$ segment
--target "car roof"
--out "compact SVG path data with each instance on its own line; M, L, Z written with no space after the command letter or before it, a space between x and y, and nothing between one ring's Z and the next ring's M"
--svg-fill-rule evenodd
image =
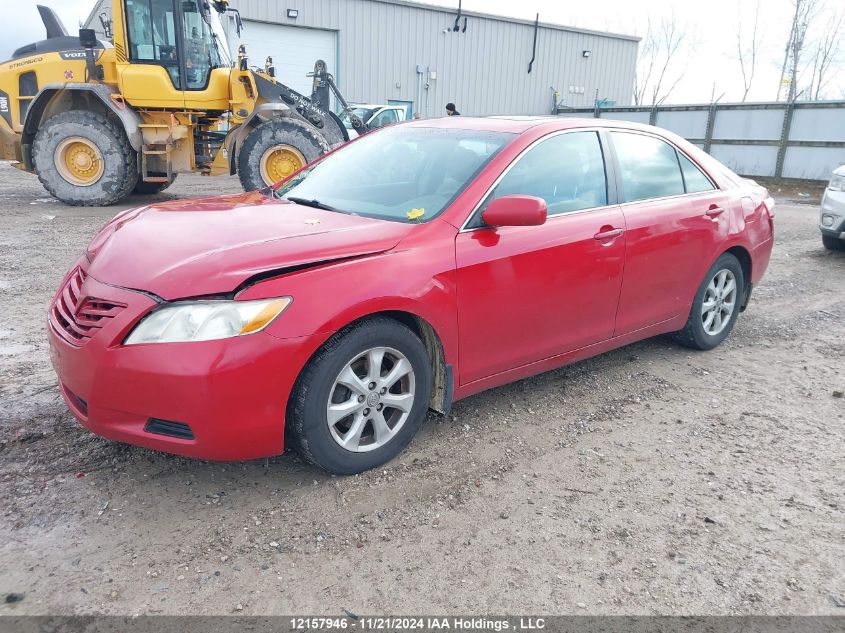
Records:
M349 105L353 108L362 108L373 109L387 107L393 107L399 109L404 109L404 106L399 105L381 104L359 103L350 103Z
M547 131L552 131L583 127L605 127L649 131L658 131L655 127L647 125L625 121L600 118L588 118L546 115L548 116L497 115L485 117L453 116L414 120L405 124L416 127L435 127L439 128L505 132L521 134L531 129L540 127ZM667 130L659 130L662 135L667 135Z

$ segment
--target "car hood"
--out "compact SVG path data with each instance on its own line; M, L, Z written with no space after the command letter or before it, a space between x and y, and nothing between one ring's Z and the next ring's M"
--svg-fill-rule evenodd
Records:
M88 248L89 274L104 283L151 293L167 300L231 292L251 277L262 273L345 258L383 252L394 247L413 227L408 224L365 218L298 205L254 192L243 194L164 202L121 213L105 226Z

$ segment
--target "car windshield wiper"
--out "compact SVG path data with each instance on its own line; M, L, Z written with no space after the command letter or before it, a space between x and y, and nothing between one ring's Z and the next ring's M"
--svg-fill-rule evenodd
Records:
M325 210L334 212L351 214L350 212L341 210L327 204L323 203L317 199L311 199L293 196L284 198L291 202L302 205Z

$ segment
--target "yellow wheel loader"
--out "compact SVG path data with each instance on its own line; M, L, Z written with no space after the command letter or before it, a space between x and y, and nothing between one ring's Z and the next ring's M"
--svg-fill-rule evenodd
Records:
M322 61L315 62L312 96L306 97L277 81L270 57L261 69L251 68L244 47L231 63L222 18L230 11L240 31L240 16L222 0L100 0L97 9L105 38L99 41L93 29L81 29L78 36L69 36L53 10L38 6L48 38L15 50L12 59L0 64L0 159L13 160L19 169L37 174L46 189L59 200L72 205L108 205L132 193L153 194L169 186L179 173L238 174L245 190L261 189L293 173L305 164L349 139L346 129L329 107L330 90L358 129L364 124L352 113Z

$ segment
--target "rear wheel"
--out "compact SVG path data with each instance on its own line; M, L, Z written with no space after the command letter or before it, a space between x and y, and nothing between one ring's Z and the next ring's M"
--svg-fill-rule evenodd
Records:
M686 326L675 335L677 340L684 345L701 350L709 350L720 344L731 332L737 319L744 294L745 282L742 266L735 256L726 252L718 258L706 275L696 294Z
M145 182L139 178L132 192L137 195L153 195L162 192L171 186L176 179L176 174L173 174L168 182Z
M822 242L825 249L835 251L845 251L845 240L839 239L839 238L827 235L822 235Z
M258 125L246 138L238 154L238 173L243 188L248 191L264 188L288 177L327 151L328 146L318 133L304 123L292 118L276 118Z
M33 159L39 179L50 194L67 204L91 206L109 205L123 198L131 192L137 181L137 155L130 145L122 128L115 122L100 114L84 111L69 111L55 115L42 124L34 139L33 148Z
M427 352L422 342L407 326L387 318L376 318L355 324L332 337L308 364L297 381L288 409L287 424L288 435L306 459L330 472L338 474L354 474L379 466L396 456L413 438L425 418L432 389L432 371Z

